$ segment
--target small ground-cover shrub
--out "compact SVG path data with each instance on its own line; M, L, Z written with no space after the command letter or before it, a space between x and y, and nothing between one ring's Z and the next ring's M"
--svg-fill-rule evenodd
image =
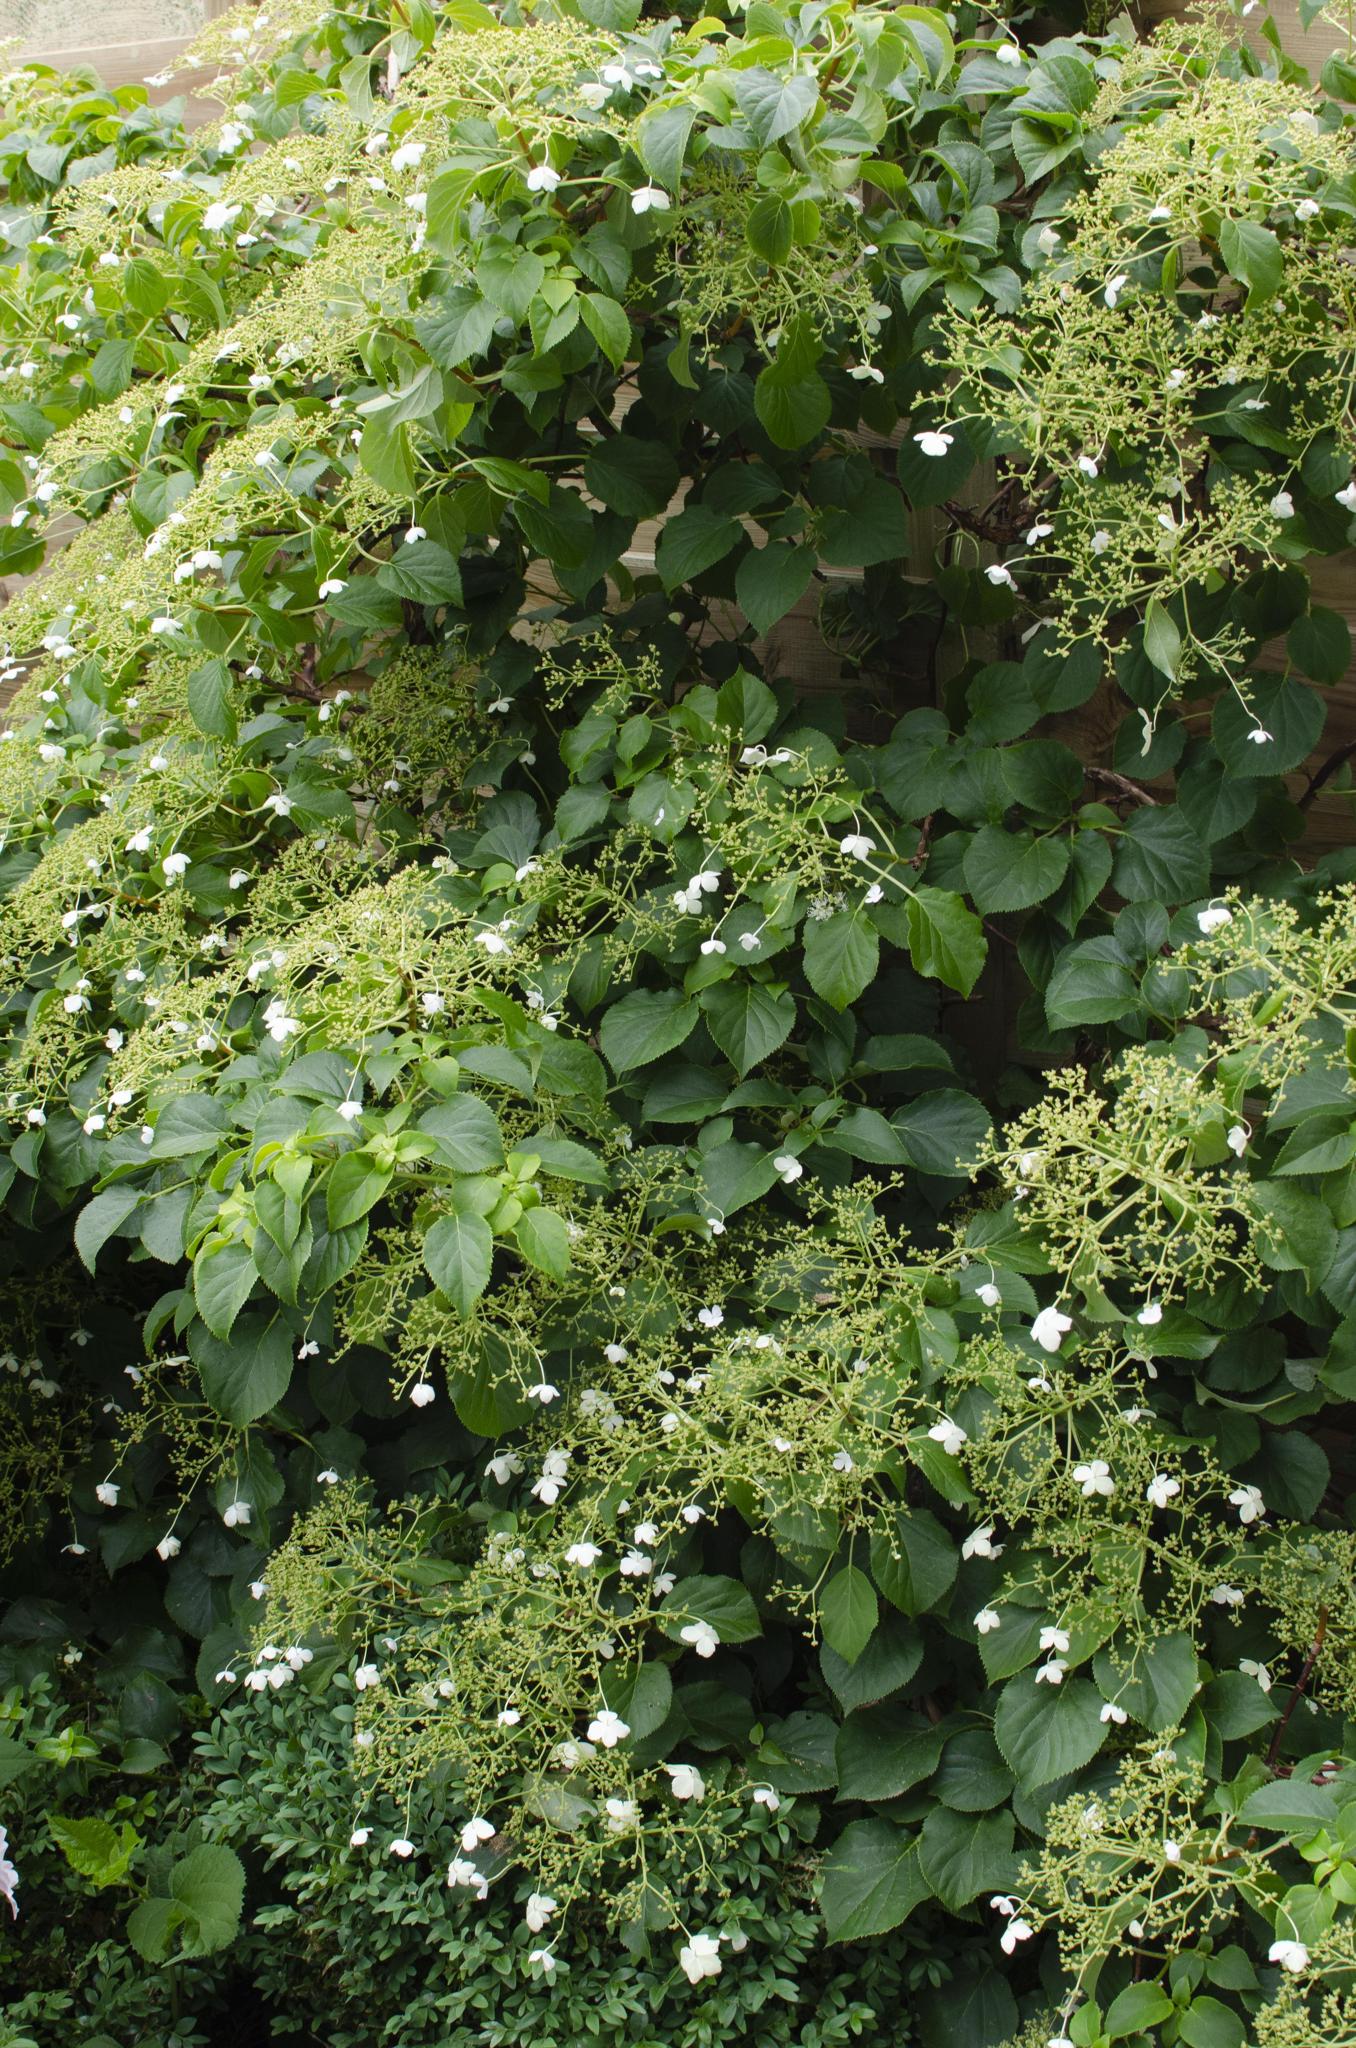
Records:
M1356 1310L1351 862L1302 860L1307 800L1346 785L1344 750L1314 757L1350 636L1310 595L1304 560L1345 547L1352 520L1349 71L1269 77L1213 27L1020 43L973 9L751 7L734 22L401 6L265 9L209 31L230 83L220 123L200 133L29 72L8 139L2 566L36 568L52 512L79 529L5 616L17 696L1 748L6 1246L7 1823L23 1914L6 1953L13 2031L210 2041L246 2007L261 2028L330 2041L788 2042L1334 2044L1353 2038L1351 1339ZM855 703L801 692L759 639L815 590L822 629L861 674ZM977 1062L953 1024L996 949L1012 952L1020 1008L993 1018L1033 1059ZM1095 697L1123 708L1110 756L1085 759L1060 721Z

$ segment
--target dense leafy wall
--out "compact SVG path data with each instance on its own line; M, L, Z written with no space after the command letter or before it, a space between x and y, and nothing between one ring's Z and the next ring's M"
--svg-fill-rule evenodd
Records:
M1305 860L1306 799L1349 775L1321 731L1351 645L1303 566L1345 548L1353 517L1350 74L1266 76L1215 27L1024 44L971 9L767 6L683 25L608 6L555 15L274 4L208 31L228 83L221 122L188 139L168 114L30 69L10 81L0 569L44 572L9 606L3 849L7 1548L4 1777L21 1915L0 1965L16 2001L7 2039L213 2040L240 2015L324 2041L1002 2042L1276 2048L1353 2039L1351 1400L1356 1299L1350 862ZM849 663L851 696L808 693L766 636L799 607ZM994 952L1012 956L990 1032L1016 1063L954 1028ZM1074 744L1073 712L1118 707L1107 754Z

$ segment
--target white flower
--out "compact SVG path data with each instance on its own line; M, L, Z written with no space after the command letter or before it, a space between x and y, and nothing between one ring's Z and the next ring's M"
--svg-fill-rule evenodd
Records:
M1226 1135L1226 1143L1228 1147L1240 1159L1247 1147L1249 1136L1247 1128L1241 1124L1234 1124L1228 1131Z
M413 1405L422 1408L432 1403L436 1397L434 1387L426 1381L422 1381L414 1385L410 1392L410 1400Z
M482 930L475 935L475 943L479 944L489 955L496 956L506 955L511 949L508 941L497 932L490 930Z
M1246 1597L1244 1591L1228 1583L1222 1583L1212 1589L1208 1597L1212 1603L1227 1607L1236 1607L1242 1605Z
M722 1966L719 1950L719 1936L700 1933L694 1935L681 1947L679 1958L680 1965L690 1984L695 1986L705 1978L719 1974Z
M1352 480L1341 490L1334 494L1337 502L1350 512L1356 513L1356 480Z
M1248 1484L1235 1489L1228 1495L1229 1503L1237 1508L1240 1522L1246 1526L1265 1517L1266 1508L1262 1492L1257 1486Z
M1057 1686L1061 1684L1068 1668L1066 1663L1060 1657L1052 1657L1043 1665L1038 1668L1035 1674L1036 1683L1044 1682Z
M1253 1677L1263 1693L1269 1693L1272 1688L1273 1680L1266 1664L1252 1659L1240 1659L1239 1668L1240 1672Z
M1166 1474L1157 1472L1146 1489L1146 1498L1155 1508L1164 1509L1168 1507L1171 1501L1181 1493L1181 1482Z
M1112 544L1112 535L1105 529L1097 529L1091 538L1090 545L1091 552L1096 556L1101 556Z
M1004 564L990 564L985 570L986 579L995 587L1006 587L1015 589L1016 585L1010 571Z
M1100 1710L1099 1718L1102 1724L1112 1723L1116 1725L1124 1725L1128 1720L1127 1710L1113 1702L1104 1702Z
M1056 1625L1045 1625L1040 1632L1038 1647L1041 1651L1053 1650L1058 1654L1067 1653L1070 1647L1070 1639L1066 1631Z
M242 208L238 205L231 205L221 201L216 201L209 205L203 214L202 223L203 229L209 233L219 233L231 225L239 215Z
M760 1785L753 1788L752 1799L756 1805L760 1805L773 1813L778 1811L781 1803L780 1796L771 1786Z
M1022 60L1022 54L1018 44L1011 42L1003 42L994 53L997 61L1001 64L1009 66L1019 66Z
M930 1427L927 1433L929 1439L940 1443L948 1455L955 1456L968 1440L967 1432L944 1414L937 1423Z
M483 1817L476 1816L466 1822L460 1832L461 1847L469 1854L473 1854L479 1845L492 1839L496 1832L496 1826Z
M1000 1946L1005 1954L1012 1955L1019 1944L1033 1937L1033 1929L1023 1918L1009 1918L1000 1939Z
M1197 914L1197 924L1202 935L1209 936L1232 923L1232 911L1221 905L1212 905Z
M252 1510L250 1502L235 1500L228 1504L222 1513L223 1524L229 1528L248 1525L251 1520Z
M680 1629L680 1639L690 1645L699 1657L707 1659L713 1656L720 1642L720 1638L714 1627L707 1622L699 1620Z
M634 1827L638 1818L638 1809L636 1802L616 1796L605 1799L604 1806L608 1821L609 1831L618 1834L623 1833Z
M1080 1486L1083 1496L1088 1499L1098 1495L1110 1498L1115 1492L1115 1483L1111 1476L1109 1464L1100 1458L1075 1466L1073 1474L1074 1481Z
M526 175L525 183L529 191L550 193L555 191L562 181L561 174L548 164L534 165Z
M1136 1321L1141 1327L1154 1327L1160 1324L1163 1318L1163 1309L1161 1303L1155 1300L1147 1303L1137 1314Z
M787 1152L774 1157L773 1164L784 1184L791 1185L803 1176L804 1169L800 1161Z
M613 1749L631 1733L630 1727L612 1709L603 1709L589 1724L587 1732L588 1740L607 1749Z
M1274 736L1265 728L1258 724L1251 729L1247 736L1249 742L1259 745L1272 743Z
M101 1506L112 1507L117 1505L120 1492L120 1485L110 1482L102 1482L96 1485L95 1491L96 1499Z
M1125 286L1129 281L1128 275L1124 273L1117 273L1108 280L1103 293L1104 303L1109 309L1114 309Z
M536 1401L544 1407L561 1397L560 1389L552 1383L542 1381L527 1389L526 1398Z
M876 849L876 842L867 835L854 833L844 836L840 841L840 852L851 858L866 860Z
M370 1839L371 1833L370 1827L357 1827L351 1833L349 1839L349 1847L360 1848L366 1845Z
M882 386L884 382L884 372L872 365L864 364L849 367L848 374L852 380L862 382L869 381Z
M1269 502L1269 509L1274 518L1282 522L1292 519L1295 515L1295 509L1291 493L1284 489L1275 494Z
M355 1670L353 1682L359 1692L372 1688L380 1683L380 1669L375 1663L364 1663Z
M340 593L347 587L345 578L328 577L320 585L318 591L318 599L323 600L332 595Z
M708 1305L699 1310L697 1314L697 1321L702 1327L712 1330L719 1328L724 1323L724 1311L719 1305Z
M1099 465L1095 459L1085 453L1078 456L1076 467L1083 476L1095 480L1099 474Z
M1310 1960L1308 1951L1304 1944L1298 1941L1286 1939L1279 1939L1270 1945L1267 1961L1280 1964L1282 1968L1293 1973L1297 1973L1307 1968Z
M623 1577L639 1577L648 1575L653 1569L654 1560L638 1550L633 1548L624 1553L620 1561L619 1569Z
M1166 1861L1171 1864L1177 1864L1181 1862L1182 1852L1180 1845L1171 1838L1165 1838L1163 1844L1163 1854Z
M181 1540L171 1533L166 1535L157 1543L156 1548L157 1555L164 1561L168 1561L178 1555L182 1547Z
M677 1801L701 1800L705 1797L706 1787L704 1779L696 1766L684 1764L677 1765L665 1764L662 1768L670 1775L672 1794Z
M558 1909L558 1903L555 1898L548 1894L534 1892L530 1894L524 1909L524 1919L530 1931L534 1933L541 1933L550 1919Z
M1053 1354L1059 1351L1063 1335L1072 1328L1072 1321L1055 1307L1047 1307L1039 1312L1032 1324L1031 1337L1047 1353Z
M399 145L392 155L390 162L392 170L397 172L418 167L426 153L428 145L422 142L407 142Z
M985 1525L973 1531L962 1542L962 1558L967 1561L974 1556L993 1558L1001 1554L1001 1546L994 1546L992 1540L995 1530L993 1525Z
M610 1365L620 1365L628 1362L629 1354L625 1346L617 1341L604 1346L604 1358Z
M392 1840L388 1847L389 1852L402 1859L407 1859L415 1853L415 1844L407 1838L402 1837Z
M975 1290L977 1299L985 1308L993 1309L999 1306L1001 1302L1001 1292L998 1286L992 1282L982 1284Z
M448 1864L447 1881L449 1886L475 1889L480 1898L488 1897L488 1884L474 1863L465 1858L455 1858Z
M1060 245L1062 240L1060 233L1051 226L1047 225L1041 229L1037 237L1037 246L1041 253L1047 256L1053 256Z
M274 998L266 1007L262 1016L268 1035L276 1044L285 1044L290 1037L304 1029L300 1021L288 1015L281 999Z
M834 1470L845 1474L851 1472L854 1468L854 1462L850 1453L845 1450L840 1450L833 1456L832 1465Z
M1321 209L1317 201L1307 198L1298 203L1295 209L1297 219L1307 221L1317 217Z
M1005 1919L1010 1918L1018 1911L1020 1904L1020 1899L1014 1895L992 1895L989 1902L991 1909L997 1912Z
M631 209L634 215L642 215L652 210L661 212L669 210L672 202L668 193L661 188L648 185L631 192Z
M1001 1616L995 1609L986 1606L977 1612L973 1619L977 1632L982 1635L993 1631L1001 1625Z
M955 439L954 435L944 430L927 430L913 434L913 440L924 456L939 459L946 456Z

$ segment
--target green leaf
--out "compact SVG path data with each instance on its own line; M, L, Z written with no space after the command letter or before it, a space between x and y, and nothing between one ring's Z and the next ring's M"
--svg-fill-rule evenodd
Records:
M656 551L656 567L666 590L671 592L693 581L725 557L742 537L743 529L739 521L704 504L689 504L675 516L666 521L659 535Z
M942 1730L919 1713L897 1704L881 1704L849 1715L838 1736L835 1753L840 1797L878 1801L898 1798L931 1775L940 1760L944 1739Z
M525 1210L514 1229L514 1238L518 1248L530 1263L553 1278L563 1281L568 1275L571 1263L569 1230L565 1218L551 1209L539 1206Z
M1171 616L1158 599L1152 597L1147 605L1143 639L1145 655L1153 667L1171 681L1175 680L1180 666L1182 646L1180 632Z
M331 1230L339 1230L358 1221L367 1214L384 1193L392 1178L392 1168L379 1164L370 1152L360 1148L339 1156L326 1181L327 1216Z
M793 246L792 212L786 201L774 194L757 201L748 215L745 231L749 245L755 254L774 267L784 264Z
M198 1957L228 1948L239 1930L246 1874L237 1854L221 1844L199 1846L172 1866L169 1883L171 1896L188 1919L183 1941L183 1954Z
M910 895L906 907L909 952L914 969L926 978L935 979L965 996L970 996L987 957L987 942L981 921L957 893L920 884Z
M1123 1646L1114 1643L1098 1651L1094 1659L1094 1676L1104 1696L1128 1710L1141 1725L1156 1733L1180 1725L1197 1690L1198 1671L1196 1650L1192 1638L1183 1631L1141 1642L1129 1641Z
M762 370L754 387L755 414L776 447L788 450L799 449L812 440L827 426L832 410L831 393L823 378L814 370L798 373L775 362Z
M1063 880L1069 864L1069 847L1066 838L1038 837L1029 832L1009 833L999 825L983 826L965 850L963 868L966 884L982 916L1025 909L1049 897Z
M803 73L782 77L765 68L755 66L734 72L731 79L738 107L758 143L765 148L798 128L818 104L818 87L815 79Z
M611 297L597 293L586 293L580 296L579 309L584 324L614 368L618 368L626 360L631 347L631 323L623 307Z
M711 1037L734 1066L741 1078L782 1047L797 1019L795 997L784 991L777 993L761 983L738 981L718 984L704 992L700 1000Z
M195 1319L188 1329L188 1349L199 1374L204 1395L217 1414L239 1428L262 1417L285 1397L293 1374L292 1336L286 1324L277 1319L268 1322L259 1314L240 1317L234 1324L229 1339L215 1336L202 1321Z
M1171 906L1207 893L1210 882L1209 856L1205 847L1178 807L1140 808L1131 813L1114 848L1112 875L1113 886L1127 902L1157 901Z
M664 443L621 432L601 442L587 457L584 466L584 480L588 490L608 508L630 519L655 517L665 511L679 486L679 469L673 453Z
M77 1873L101 1888L121 1881L126 1875L133 1859L141 1846L141 1838L130 1822L124 1821L119 1828L99 1817L68 1818L52 1813L47 1822L53 1838L66 1860Z
M680 1579L664 1601L662 1621L665 1632L672 1640L680 1641L682 1627L703 1621L715 1631L721 1643L741 1643L761 1636L762 1626L752 1596L738 1580L724 1575L699 1575Z
M761 548L752 548L742 557L737 571L735 588L738 606L758 634L765 634L796 605L810 585L814 570L814 551L791 542L770 542Z
M599 1046L615 1073L621 1074L646 1065L682 1044L695 1028L699 1014L698 1006L673 988L656 992L634 991L609 1008L599 1028Z
M926 1816L918 1841L921 1872L937 1897L950 1912L958 1912L981 1892L1006 1892L1017 1880L1017 1866L1013 1851L1015 1823L1010 1809L979 1815L960 1813L938 1806Z
M925 1093L895 1113L891 1121L902 1142L908 1161L920 1171L941 1175L962 1176L969 1173L991 1130L990 1120L981 1103L963 1090L939 1089Z
M253 1291L259 1276L254 1257L243 1243L227 1243L197 1256L193 1269L194 1296L200 1316L215 1336L224 1340L228 1337L238 1314Z
M214 658L192 672L187 679L186 693L189 712L199 729L211 736L232 740L236 737L237 723L233 702L230 670L222 659Z
M1291 1778L1277 1780L1254 1791L1244 1800L1238 1814L1240 1825L1270 1829L1299 1838L1307 1837L1320 1828L1333 1828L1337 1823L1338 1809L1333 1792L1326 1787Z
M909 1682L922 1662L923 1648L921 1633L895 1615L883 1615L870 1641L854 1662L849 1663L826 1644L821 1647L820 1662L823 1675L845 1713L880 1703Z
M1032 1790L1081 1769L1100 1749L1109 1730L1100 1718L1102 1699L1096 1688L1080 1677L1066 1677L1059 1686L1038 1681L1034 1672L1024 1672L1007 1681L999 1698L994 1725L995 1740L1023 1790Z
M1247 306L1250 311L1273 296L1280 287L1284 271L1283 251L1277 236L1269 229L1249 219L1226 219L1221 224L1219 235L1220 251L1231 275L1248 286Z
M639 121L635 133L635 144L641 160L654 183L671 192L679 189L688 142L696 119L697 107L686 99L676 104L648 108Z
M491 1171L504 1163L504 1145L498 1122L488 1103L469 1093L461 1092L425 1111L414 1128L433 1139L438 1162L459 1172L473 1174Z
M456 1211L438 1218L428 1231L423 1244L423 1263L436 1285L463 1319L469 1316L490 1279L493 1255L493 1233L484 1218L473 1213Z
M1107 2040L1116 2041L1158 2025L1174 2014L1173 2002L1159 1985L1146 1982L1127 1985L1113 2000L1102 2024L1102 2032Z
M920 1870L918 1853L908 1833L886 1820L872 1819L854 1822L844 1830L824 1862L819 1903L830 1943L864 1940L891 1932L932 1894Z
M836 1010L843 1011L863 993L877 975L879 955L879 938L873 926L856 911L839 911L826 918L806 918L803 934L803 960L805 975L812 989Z
M411 543L402 541L388 562L382 564L376 575L378 585L412 601L434 605L460 605L463 595L459 564L449 550L430 539L424 538Z
M75 1248L88 1271L94 1272L99 1251L140 1204L142 1199L141 1191L123 1185L107 1189L84 1206L76 1220L73 1233Z
M1222 690L1216 699L1212 722L1212 739L1227 769L1234 777L1251 778L1288 773L1301 766L1319 742L1325 719L1325 703L1320 693L1293 678L1248 677L1246 706L1234 690ZM1256 730L1269 736L1259 743L1249 737Z
M938 1604L954 1584L960 1560L958 1548L936 1517L927 1509L899 1509L888 1522L879 1521L871 1541L871 1570L877 1586L889 1601L907 1615L917 1616Z
M1069 948L1062 953L1045 991L1046 1017L1052 1029L1066 1029L1118 1020L1132 1013L1140 1004L1139 988L1118 941L1110 933Z
M852 1665L866 1647L877 1625L879 1614L876 1593L865 1573L856 1567L848 1564L830 1579L820 1595L819 1618L824 1640L846 1662Z

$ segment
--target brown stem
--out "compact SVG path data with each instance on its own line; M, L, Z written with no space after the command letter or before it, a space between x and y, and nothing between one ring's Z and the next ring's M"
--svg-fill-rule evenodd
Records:
M1320 1611L1314 1639L1289 1700L1275 1731L1268 1751L1267 1762L1270 1767L1275 1768L1286 1729L1316 1664L1325 1637L1328 1620L1328 1609L1324 1606Z
M1306 808L1324 785L1342 766L1356 756L1356 740L1336 750L1313 774L1304 792L1298 799L1299 808Z
M1158 800L1142 786L1112 770L1091 766L1084 768L1088 779L1115 789L1123 796L1130 797L1140 804L1151 807L1158 807Z

